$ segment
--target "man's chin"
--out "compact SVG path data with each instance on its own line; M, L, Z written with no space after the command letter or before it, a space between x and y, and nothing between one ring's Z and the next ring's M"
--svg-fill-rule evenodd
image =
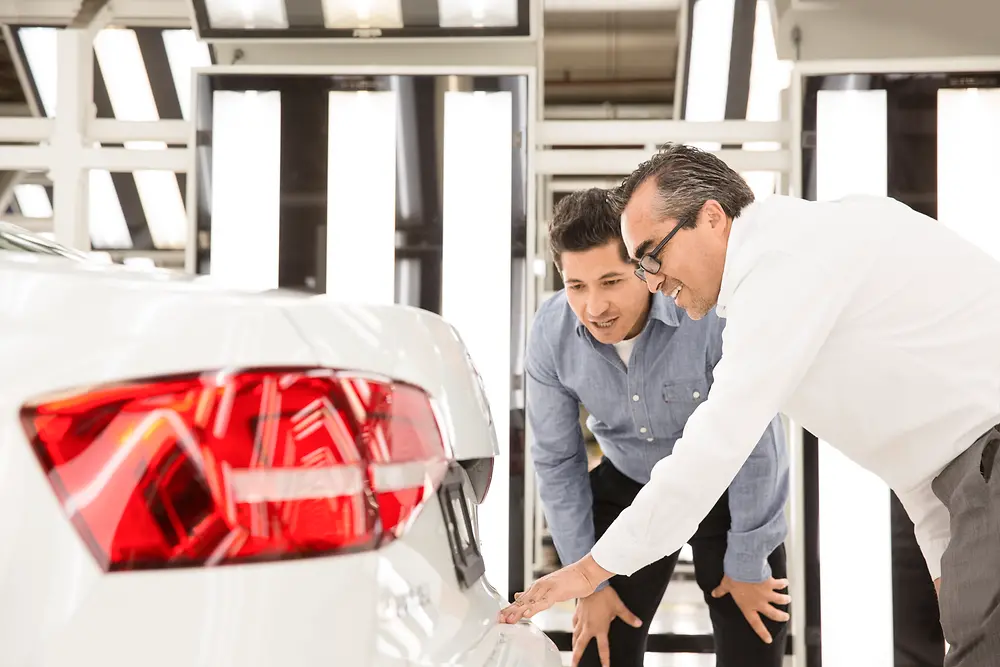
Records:
M614 345L622 341L625 337L619 332L619 328L617 325L608 329L599 329L595 327L589 327L592 335L600 342L604 344Z

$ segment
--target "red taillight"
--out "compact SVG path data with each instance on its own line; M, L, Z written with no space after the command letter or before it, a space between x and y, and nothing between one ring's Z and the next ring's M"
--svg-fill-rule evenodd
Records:
M37 455L64 508L102 566L109 571L286 559L374 548L398 536L442 479L448 465L440 432L428 395L414 386L328 370L266 369L167 378L94 388L68 397L45 399L22 408L22 420Z

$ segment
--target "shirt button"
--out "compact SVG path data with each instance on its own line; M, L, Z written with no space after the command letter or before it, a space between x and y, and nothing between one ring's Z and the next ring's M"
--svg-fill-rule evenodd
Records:
M693 398L697 399L700 398L700 392L696 391L693 394Z
M642 427L638 430L640 430L640 433L645 433L647 432L647 428L646 427Z
M649 437L647 439L648 442L653 442L655 438Z
M632 396L632 400L637 403L640 399L639 395L637 394Z

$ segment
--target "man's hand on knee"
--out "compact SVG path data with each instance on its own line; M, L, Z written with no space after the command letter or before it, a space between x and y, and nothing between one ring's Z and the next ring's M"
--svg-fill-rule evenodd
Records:
M788 605L791 600L790 596L777 592L788 587L788 580L771 578L761 583L738 582L725 575L720 584L712 593L713 598L720 598L730 594L748 622L761 639L768 644L772 643L772 638L761 618L762 615L776 622L787 622L790 618L789 614L773 605Z
M608 636L611 623L616 617L635 628L642 626L642 621L628 609L611 586L605 588L579 600L573 618L573 643L572 666L577 667L587 647L592 639L596 639L601 663L603 667L610 667L610 650Z

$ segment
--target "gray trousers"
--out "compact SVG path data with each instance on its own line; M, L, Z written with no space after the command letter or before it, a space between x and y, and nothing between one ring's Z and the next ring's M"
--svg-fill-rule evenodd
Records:
M1000 443L1000 427L995 427L975 441L971 447L949 464L933 482L932 489L949 511L951 540L943 555L940 596L941 624L950 649L945 661L946 667L992 667L1000 665L1000 457L996 454Z

